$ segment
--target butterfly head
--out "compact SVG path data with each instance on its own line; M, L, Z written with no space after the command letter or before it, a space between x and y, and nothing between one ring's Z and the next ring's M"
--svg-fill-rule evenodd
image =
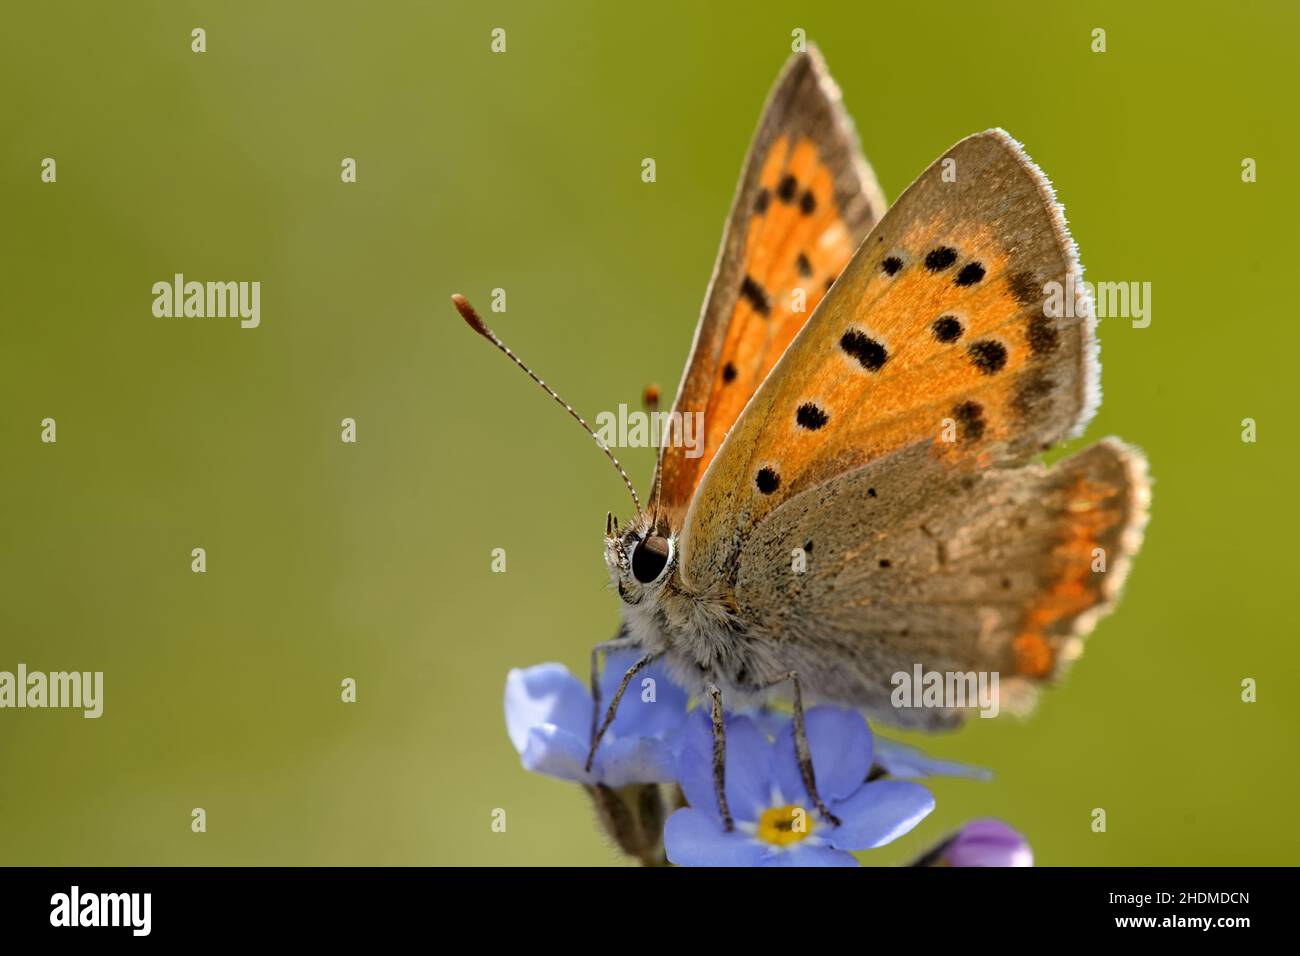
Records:
M605 541L605 556L612 580L624 602L630 604L639 604L648 597L655 595L673 578L677 565L678 551L676 535L666 519L661 516L657 521L650 515L643 512L638 514L623 528L611 515L607 517Z

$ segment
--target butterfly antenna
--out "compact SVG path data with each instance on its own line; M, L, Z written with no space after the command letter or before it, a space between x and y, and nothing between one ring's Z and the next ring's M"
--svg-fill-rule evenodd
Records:
M610 449L581 416L506 346L485 324L463 295L455 294L450 297L458 312L471 328L490 342L520 368L555 401L565 409L593 439L618 472L630 493L638 514L642 511L640 500L630 478Z
M651 527L654 531L654 533L658 533L659 518L662 486L662 481L657 474L654 489L653 515Z

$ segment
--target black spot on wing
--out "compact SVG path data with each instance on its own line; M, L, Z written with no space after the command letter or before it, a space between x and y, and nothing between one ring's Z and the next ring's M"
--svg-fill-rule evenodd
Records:
M869 371L878 371L885 363L888 357L885 347L858 329L851 328L842 335L839 344L843 351L857 360L861 366Z
M985 270L981 263L975 262L971 262L964 266L959 272L954 281L957 286L970 286L976 284L982 280L985 274Z
M765 317L770 315L772 306L767 292L752 276L746 275L741 284L740 294L752 307L756 312Z
M1039 371L1025 376L1018 382L1012 401L1012 408L1023 417L1045 413L1050 406L1052 401L1051 395L1055 387L1054 382Z
M733 362L728 361L724 366L722 370L722 377L723 381L729 383L735 380L738 374L737 370Z
M762 494L767 495L771 494L777 490L780 484L780 477L772 468L764 467L757 472L755 479L757 488Z
M1032 353L1036 355L1045 355L1054 352L1059 344L1059 334L1052 322L1046 315L1036 314L1029 319L1027 326L1027 339Z
M957 260L957 252L950 247L942 246L932 250L925 256L924 263L927 269L933 272L938 272L950 267Z
M789 204L793 202L797 191L797 182L794 176L787 174L780 182L778 186L777 193L778 198L784 203Z
M999 371L1006 365L1007 353L1006 347L999 342L992 340L986 339L973 342L967 350L972 364L982 373L988 375L994 374Z
M811 263L804 253L800 252L797 256L796 261L796 267L800 275L805 278L811 277L813 272Z
M796 413L796 420L799 426L809 430L817 430L823 427L829 420L829 415L814 403L806 402L799 406Z
M950 343L960 338L963 328L959 320L950 315L942 315L932 323L932 333L937 342Z
M816 208L817 203L816 199L811 190L805 190L801 197L799 202L800 210L803 215L811 215Z
M885 257L881 264L882 271L891 276L895 275L903 268L903 262L899 257L895 256Z
M1019 272L1012 275L1009 280L1010 289L1013 295L1022 305L1030 306L1039 304L1044 296L1042 285L1030 272Z
M968 401L957 404L952 410L952 416L958 426L959 437L964 440L978 440L984 433L986 425L983 408L979 403Z

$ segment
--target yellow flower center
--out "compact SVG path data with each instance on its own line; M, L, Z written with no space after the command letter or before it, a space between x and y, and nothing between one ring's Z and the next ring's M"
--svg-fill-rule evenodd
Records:
M804 808L788 805L780 807L774 807L764 811L758 823L757 835L761 840L779 846L787 846L801 841L809 835L813 827L812 819Z

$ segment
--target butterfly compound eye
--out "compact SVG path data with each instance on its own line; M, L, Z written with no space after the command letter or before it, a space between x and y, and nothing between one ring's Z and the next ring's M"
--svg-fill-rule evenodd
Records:
M632 556L632 573L638 582L645 584L655 581L663 571L669 559L671 551L668 539L652 534L637 544Z

